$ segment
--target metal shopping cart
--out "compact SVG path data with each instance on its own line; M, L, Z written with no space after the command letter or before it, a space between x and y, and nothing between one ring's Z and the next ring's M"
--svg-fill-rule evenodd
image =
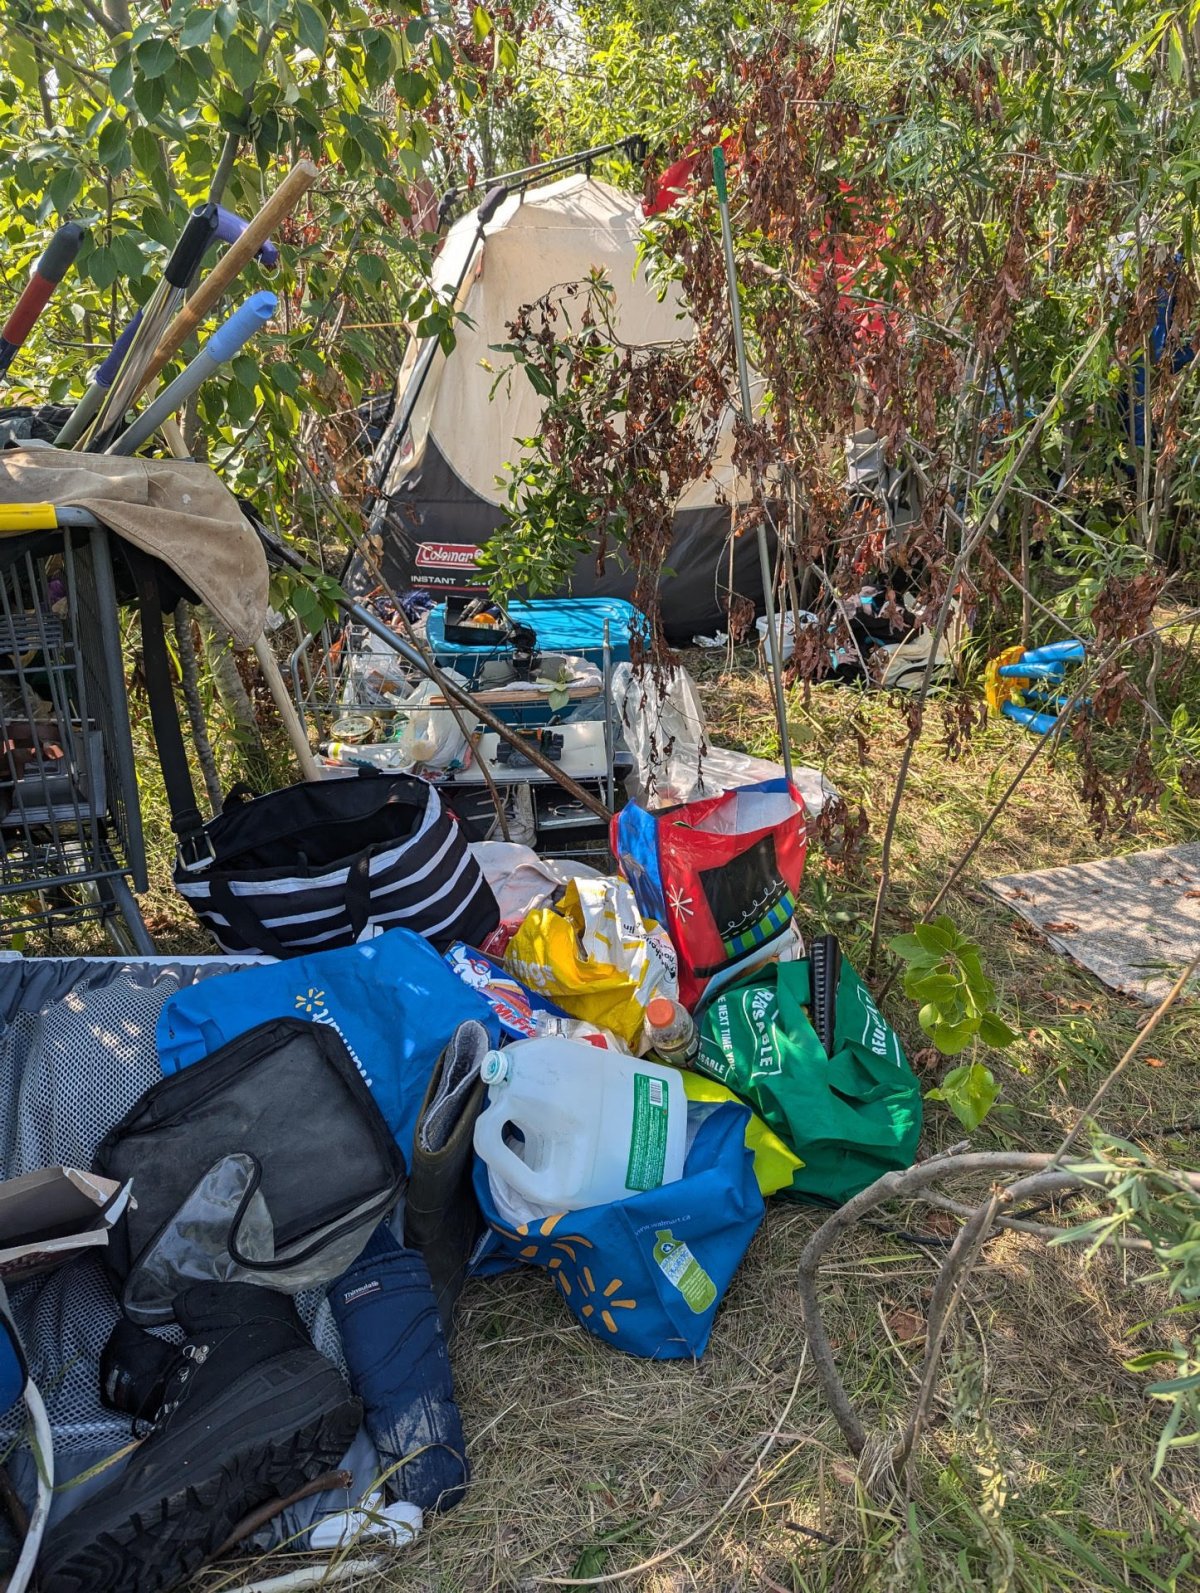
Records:
M42 504L0 506L0 946L19 932L102 920L119 949L151 954L155 950L132 894L147 889L146 862L122 657L118 604L109 534L88 511Z

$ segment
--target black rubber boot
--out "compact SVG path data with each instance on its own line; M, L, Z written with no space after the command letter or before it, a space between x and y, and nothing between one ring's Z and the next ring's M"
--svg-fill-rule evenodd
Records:
M470 1256L483 1225L472 1185L474 1124L483 1106L486 1092L478 1071L490 1044L485 1026L471 1019L460 1025L436 1064L418 1119L404 1216L405 1244L421 1251L430 1276L444 1333L449 1334L455 1305L464 1281Z
M363 1411L335 1368L313 1348L289 1297L247 1284L198 1284L176 1297L175 1314L187 1337L166 1387L157 1425L113 1481L65 1518L45 1542L39 1562L39 1586L47 1593L161 1593L184 1582L211 1558L243 1517L262 1504L290 1494L338 1464L355 1438Z

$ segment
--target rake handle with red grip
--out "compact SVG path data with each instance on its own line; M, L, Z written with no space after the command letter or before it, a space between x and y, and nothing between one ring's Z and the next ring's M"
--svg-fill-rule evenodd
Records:
M4 373L31 330L55 289L74 261L82 244L86 229L78 223L68 222L59 227L37 264L28 283L0 333L0 376Z

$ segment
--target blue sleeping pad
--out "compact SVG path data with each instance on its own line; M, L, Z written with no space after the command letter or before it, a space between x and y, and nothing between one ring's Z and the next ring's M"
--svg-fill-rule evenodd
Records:
M641 614L630 602L614 598L558 598L509 603L507 612L514 623L528 625L535 633L539 651L583 656L602 669L604 620L609 620L612 664L630 661L630 633ZM484 662L510 654L510 646L493 642L478 646L464 646L445 640L445 604L440 604L429 613L426 635L439 666L454 668L469 679L474 681Z

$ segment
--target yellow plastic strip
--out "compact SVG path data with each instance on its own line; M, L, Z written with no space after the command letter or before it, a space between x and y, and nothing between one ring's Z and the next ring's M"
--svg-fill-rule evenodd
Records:
M56 506L50 503L0 504L0 533L19 533L40 530L53 530L58 528Z

